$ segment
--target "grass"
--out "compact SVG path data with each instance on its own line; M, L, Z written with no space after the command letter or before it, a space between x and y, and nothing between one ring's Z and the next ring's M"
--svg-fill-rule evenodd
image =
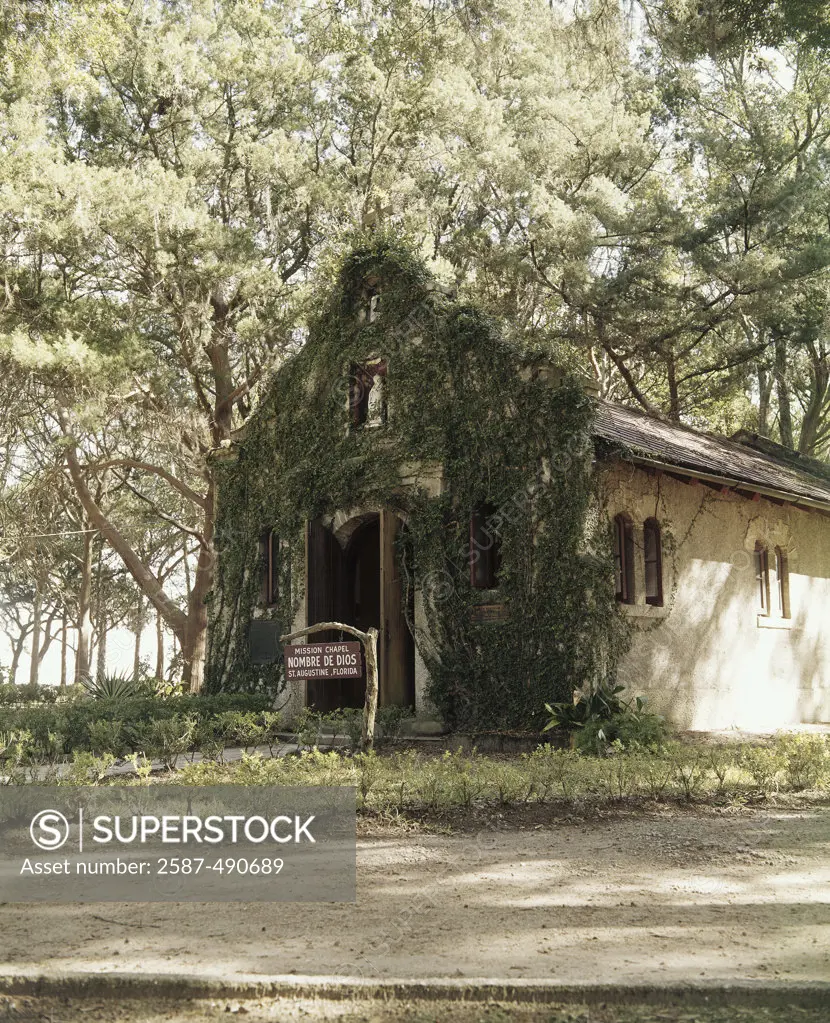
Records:
M179 784L304 785L355 786L359 810L368 815L439 814L444 811L472 811L478 808L525 808L542 806L649 801L716 804L751 802L780 793L809 792L819 799L830 789L830 745L824 736L780 736L766 747L743 744L700 746L670 743L655 749L613 749L608 756L596 757L542 745L532 753L511 757L459 752L430 756L411 750L347 755L334 751L310 750L295 756L271 759L253 754L234 764L207 762L187 765L169 778Z

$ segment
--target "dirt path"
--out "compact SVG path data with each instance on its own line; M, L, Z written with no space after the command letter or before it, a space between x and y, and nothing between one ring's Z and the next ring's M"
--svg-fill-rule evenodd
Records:
M711 981L735 979L830 980L830 807L801 811L659 812L469 835L374 838L359 841L358 905L284 904L0 906L0 971L164 972L260 976L340 974L351 977L534 978L579 983Z

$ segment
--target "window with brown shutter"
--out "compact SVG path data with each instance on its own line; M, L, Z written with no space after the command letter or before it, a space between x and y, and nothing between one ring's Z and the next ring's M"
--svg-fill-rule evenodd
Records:
M662 549L661 527L655 518L646 519L643 529L644 551L645 585L645 595L646 603L655 606L663 606Z
M789 574L787 554L780 547L776 547L775 552L776 575L778 598L778 607L781 617L787 619L791 618L790 607Z
M616 580L616 600L626 604L634 604L635 598L633 524L627 516L620 514L615 517L613 539Z
M755 547L755 566L756 588L761 613L768 615L770 611L770 586L769 563L769 553L766 547L758 540Z
M476 507L470 515L470 543L469 558L471 586L476 589L497 589L501 555L501 541L494 525L496 510L492 505L485 504Z
M264 533L261 542L261 550L263 562L262 602L267 606L274 606L279 603L280 591L280 578L282 567L282 548L279 536L271 530Z

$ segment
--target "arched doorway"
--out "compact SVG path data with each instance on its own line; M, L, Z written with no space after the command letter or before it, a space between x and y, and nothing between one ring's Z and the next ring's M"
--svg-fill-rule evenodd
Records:
M407 599L397 560L395 541L402 522L395 513L385 510L379 513L365 513L350 519L334 533L318 520L308 525L307 566L308 625L323 621L340 621L365 631L374 626L379 632L378 657L381 705L414 705L414 644L407 624L404 604ZM362 707L365 700L365 678L309 680L307 687L307 703L324 713L340 707ZM319 641L339 640L340 635L320 634Z

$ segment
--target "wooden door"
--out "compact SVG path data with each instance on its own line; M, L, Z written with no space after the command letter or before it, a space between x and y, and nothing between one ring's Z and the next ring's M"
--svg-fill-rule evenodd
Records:
M333 534L318 519L307 523L306 550L306 575L307 625L340 620L343 577L343 557L341 548ZM307 683L307 704L321 711L327 712L341 706L341 681L336 679L310 679ZM314 634L308 641L317 642L336 641L340 639L339 633L333 631Z
M405 590L396 551L396 540L402 526L401 520L393 511L383 510L380 515L380 554L381 614L379 646L379 700L382 705L414 706L415 695L414 678L414 643L404 613Z

